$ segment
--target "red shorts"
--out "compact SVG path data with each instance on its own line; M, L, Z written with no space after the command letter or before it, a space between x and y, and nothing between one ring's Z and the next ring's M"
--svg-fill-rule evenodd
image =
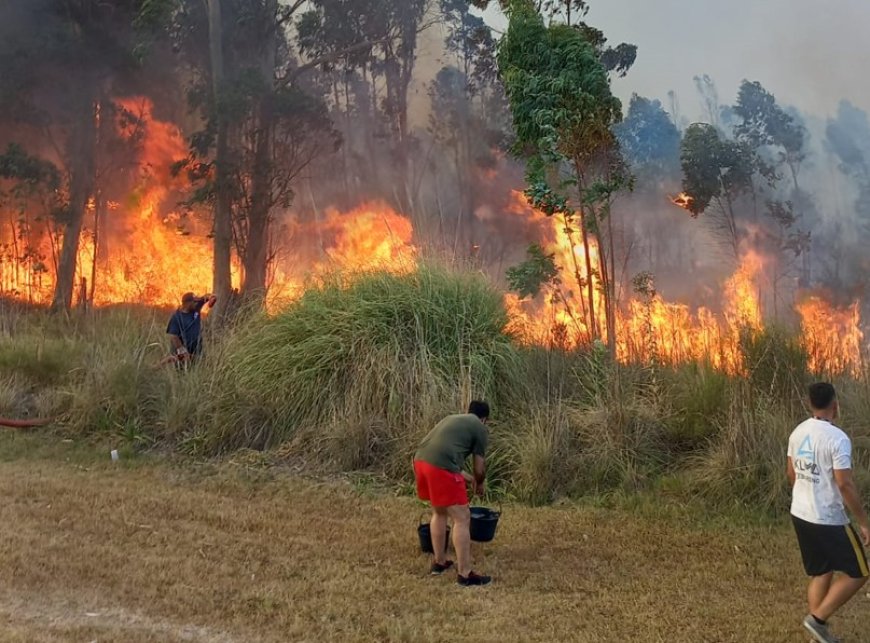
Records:
M468 497L465 479L460 473L456 473L439 468L429 463L419 460L414 460L414 467L418 497L423 500L428 500L435 507L447 507L455 505L468 505Z

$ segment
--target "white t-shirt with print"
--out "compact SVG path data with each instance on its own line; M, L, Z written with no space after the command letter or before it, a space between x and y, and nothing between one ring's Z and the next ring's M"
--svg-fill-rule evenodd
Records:
M851 469L851 441L845 433L828 421L812 418L800 424L789 437L788 455L792 460L796 477L793 492L791 514L807 522L826 525L847 525L849 521L840 492L834 477L834 470Z

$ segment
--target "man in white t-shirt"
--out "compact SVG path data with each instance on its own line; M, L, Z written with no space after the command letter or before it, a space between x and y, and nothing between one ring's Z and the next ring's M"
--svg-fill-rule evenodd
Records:
M827 620L862 588L870 575L863 545L870 546L870 523L852 476L851 463L851 442L848 436L833 424L838 414L838 403L834 387L827 383L816 383L809 388L809 399L813 417L800 424L791 434L788 445L788 476L793 488L791 513L806 572L811 578L808 590L809 615L804 619L803 625L819 643L828 643L839 641L829 631ZM858 525L860 536L850 523L847 508ZM834 582L834 572L839 572L843 575Z

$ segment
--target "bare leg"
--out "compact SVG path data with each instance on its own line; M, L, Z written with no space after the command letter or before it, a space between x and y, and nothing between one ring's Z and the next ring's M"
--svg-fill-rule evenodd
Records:
M435 562L441 565L446 564L446 535L448 512L448 508L442 507L433 507L433 513L430 522L430 533L434 554L434 558Z
M449 515L453 522L453 543L457 558L457 571L460 576L467 577L471 571L472 562L471 557L470 522L470 511L468 505L453 505L447 509Z
M826 622L841 607L853 597L867 582L867 578L854 578L843 576L835 580L816 611L812 612L814 616Z
M825 575L813 577L810 582L808 588L808 604L810 613L818 618L823 618L817 613L829 590L833 579L833 573L829 573Z

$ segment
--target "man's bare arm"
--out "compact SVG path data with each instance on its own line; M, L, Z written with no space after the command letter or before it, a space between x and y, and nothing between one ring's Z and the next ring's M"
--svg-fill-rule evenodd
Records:
M846 506L849 510L856 522L863 528L870 529L870 521L864 508L863 503L854 480L851 468L839 470L835 469L833 474Z
M473 455L473 467L474 479L478 484L482 484L485 480L485 460L483 456Z
M177 351L183 348L183 343L180 337L176 335L169 334L171 344L174 350Z
M793 487L796 481L796 476L795 472L792 458L789 456L787 459L787 475L791 486Z

